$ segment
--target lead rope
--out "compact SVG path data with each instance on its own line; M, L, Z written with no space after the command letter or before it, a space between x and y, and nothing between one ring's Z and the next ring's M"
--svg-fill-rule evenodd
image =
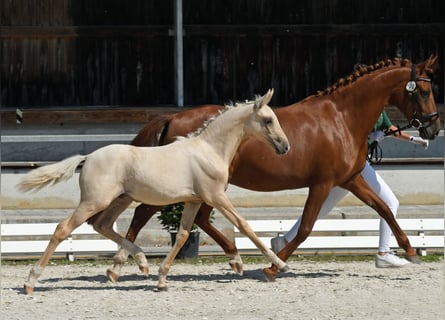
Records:
M382 158L382 149L378 142L379 141L373 141L372 143L368 145L368 150L367 159L370 164L377 164L381 162Z

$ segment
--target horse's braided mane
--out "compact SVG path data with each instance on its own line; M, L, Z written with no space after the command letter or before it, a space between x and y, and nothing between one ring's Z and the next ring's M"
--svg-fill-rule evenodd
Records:
M343 78L338 79L334 84L328 87L324 91L319 91L314 95L309 96L301 101L305 101L312 98L313 98L331 94L341 87L347 86L351 84L363 76L389 66L405 66L409 64L411 60L405 59L401 60L397 58L383 60L373 65L365 65L359 64L355 65L354 70L350 75Z
M226 104L224 108L220 110L216 114L205 121L201 127L194 131L190 133L185 137L177 137L176 139L178 140L185 139L198 136L199 135L213 122L219 117L226 112L231 109L237 107L242 104L247 104L254 103L257 99L261 97L262 96L255 96L255 100L251 100L251 101L246 100L245 102L238 102L234 103L230 102Z

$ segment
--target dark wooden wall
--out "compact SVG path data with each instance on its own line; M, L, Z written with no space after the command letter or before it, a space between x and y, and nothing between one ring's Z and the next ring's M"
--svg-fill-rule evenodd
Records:
M382 59L397 56L406 57L418 62L433 54L439 55L442 66L434 80L437 102L444 102L445 26L444 26L445 9L443 0L394 0L390 1L370 0L299 0L184 0L184 52L185 104L217 103L249 98L272 87L276 89L273 105L286 105L301 99L331 84L339 77L349 74L354 63L374 63ZM173 23L173 1L145 0L0 0L0 104L4 107L57 107L72 106L91 107L107 105L132 106L149 106L172 105L174 101L173 37L169 34Z

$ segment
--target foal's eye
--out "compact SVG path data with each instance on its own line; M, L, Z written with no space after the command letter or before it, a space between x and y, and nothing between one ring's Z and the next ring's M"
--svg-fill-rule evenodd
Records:
M266 125L269 126L267 125L272 125L273 122L271 118L268 118L264 119L265 126Z

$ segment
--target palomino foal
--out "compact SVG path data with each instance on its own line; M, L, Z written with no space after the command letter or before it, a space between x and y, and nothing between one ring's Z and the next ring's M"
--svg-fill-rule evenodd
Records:
M282 270L286 270L287 266L265 245L260 241L243 217L238 214L225 193L228 183L229 166L242 139L248 135L256 137L272 146L279 155L289 152L289 143L272 109L267 105L272 98L273 90L269 90L264 96L253 101L226 107L220 114L209 121L199 130L187 137L162 147L136 147L128 145L110 145L99 149L88 155L77 155L57 163L39 168L26 175L18 185L19 190L26 191L41 188L49 184L69 179L79 164L84 162L79 181L81 194L80 203L73 213L58 225L44 253L39 261L31 270L24 287L27 294L33 293L34 287L37 280L59 243L69 236L73 230L86 221L92 223L95 230L120 245L132 255L142 271L148 273L148 264L142 250L131 242L125 239L112 229L113 223L124 210L134 201L159 205L181 202L185 203L176 243L160 266L158 288L163 291L167 288L166 277L174 258L187 239L197 212L203 201L216 208L260 249L267 259Z

